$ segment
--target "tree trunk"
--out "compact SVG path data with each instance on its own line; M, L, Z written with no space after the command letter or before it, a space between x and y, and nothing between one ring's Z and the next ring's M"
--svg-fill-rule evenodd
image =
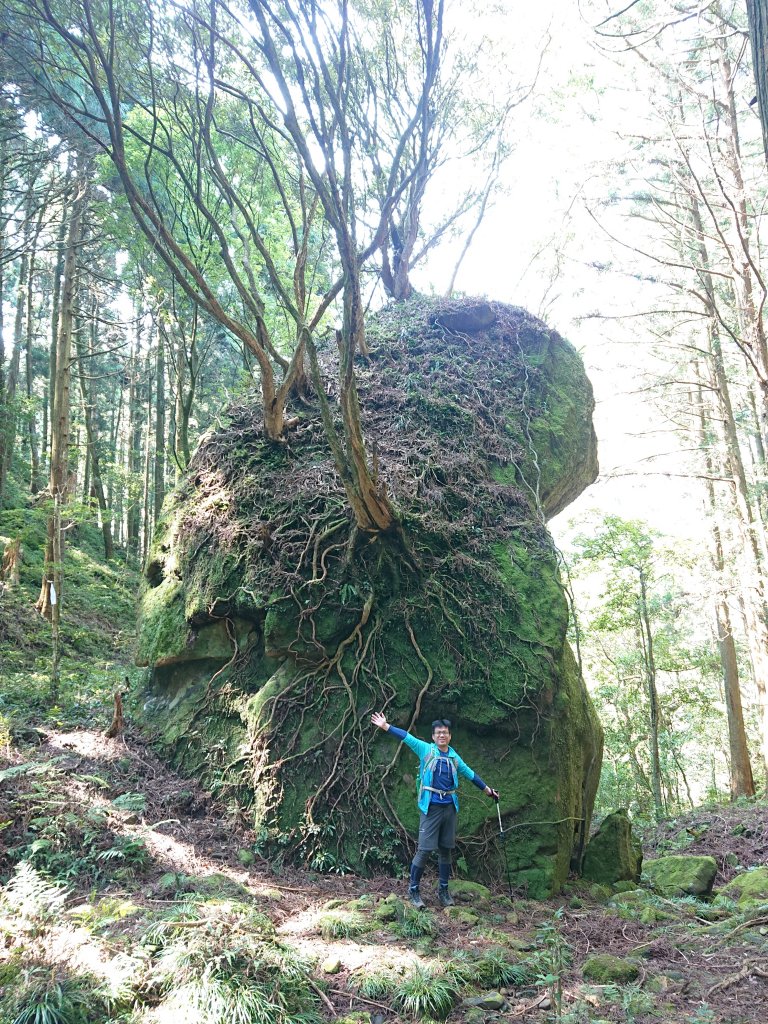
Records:
M141 374L141 319L137 322L134 346L129 365L130 382L128 395L127 456L127 478L128 484L127 507L127 528L126 539L128 550L136 556L139 552L140 514L140 505L138 489L142 465L141 439L142 419L140 378Z
M757 378L758 401L765 448L768 437L768 346L762 316L762 304L765 300L765 286L756 271L756 263L751 236L752 228L748 210L742 166L732 68L725 51L726 41L722 37L717 40L718 61L724 96L724 122L728 129L725 139L725 162L731 181L732 197L728 205L731 215L731 239L730 252L733 270L732 280L736 302L736 307L742 342L750 350L752 371Z
M156 369L155 431L154 470L154 492L152 526L156 526L159 520L165 495L165 361L165 350L163 338L158 333L157 340Z
M87 383L87 375L85 361L85 343L80 331L75 337L79 381L86 435L87 463L90 467L91 481L88 493L96 499L101 525L106 562L112 559L114 554L111 519L101 476L101 441L97 413ZM96 349L96 304L95 299L91 306L92 317L90 328L90 356Z
M768 159L768 0L746 0L750 37L753 59L754 74L756 82L758 111L761 121L765 154Z
M61 617L62 587L62 571L61 506L66 501L68 481L68 455L70 428L70 355L72 345L78 268L77 264L78 250L83 234L82 227L86 197L87 179L82 160L78 160L78 172L74 185L75 192L71 209L66 241L56 355L56 375L52 383L51 449L49 488L54 507L48 523L44 573L37 608L51 622L54 635L54 658L50 698L55 701L58 690L58 636ZM55 589L55 598L52 594L52 585Z
M708 336L713 392L718 402L719 420L722 426L727 468L733 482L733 493L736 518L742 540L740 558L742 565L740 576L740 588L755 684L757 690L761 725L761 747L763 771L768 779L768 614L763 573L766 565L765 552L766 538L761 524L755 517L738 439L738 435L719 335L719 315L714 285L709 270L710 265L702 220L697 199L691 196L691 212L701 259L701 277L710 318Z
M29 268L26 295L26 346L26 391L28 406L27 425L30 454L30 494L37 494L40 489L40 459L36 423L36 415L33 397L33 352L34 330L33 307L33 288L38 239L41 231L44 208L42 208L37 218L29 259Z
M2 508L3 497L5 488L5 481L2 469L4 442L8 430L6 396L5 353L4 326L4 305L2 299L5 293L5 276L4 272L5 260L5 221L2 217L2 211L5 203L6 181L6 154L4 146L0 146L0 508Z
M142 526L142 561L146 560L152 532L151 493L151 485L152 475L151 471L152 455L152 408L153 394L152 350L150 344L147 349L145 364L146 399L144 445L143 462L143 482L141 512Z
M731 797L754 796L755 789L744 723L738 663L724 578L725 572L725 559L721 529L716 517L718 505L713 478L720 474L707 443L707 416L701 389L695 389L693 396L699 429L699 441L701 449L705 454L707 510L713 518L711 538L711 560L718 586L715 608L716 632L721 665L728 727L730 759L729 772ZM694 377L701 380L701 374L694 367Z
M660 712L656 676L655 659L653 647L653 640L648 609L646 581L642 567L639 571L640 592L639 607L639 624L649 703L649 751L651 767L651 780L655 811L658 818L664 813L664 803L662 793L662 777L659 742L660 724Z
M22 242L22 249L16 293L14 324L13 345L9 369L5 387L5 403L3 421L3 431L0 435L0 499L4 492L13 459L17 432L17 422L18 418L16 396L20 374L21 354L26 339L25 324L25 314L27 307L27 293L30 286L29 276L30 260L31 225L30 209L31 203L31 188L27 197L25 210L27 214Z
M43 431L42 446L43 458L50 473L50 434L53 417L54 382L56 378L56 358L58 339L62 277L64 272L65 248L68 220L66 206L63 211L57 238L56 251L56 262L53 273L49 362L49 377L43 409Z

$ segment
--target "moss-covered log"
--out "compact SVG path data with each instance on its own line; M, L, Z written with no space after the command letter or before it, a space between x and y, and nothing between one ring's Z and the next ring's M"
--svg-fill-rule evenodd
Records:
M495 303L415 300L385 308L367 325L372 354L357 367L366 438L379 477L399 516L399 529L384 536L356 531L315 408L298 407L299 424L283 445L267 440L250 408L232 409L229 424L203 440L155 538L143 606L140 660L152 668L146 714L176 762L234 796L253 818L267 851L322 869L389 870L407 856L418 821L414 797L415 760L368 724L371 709L384 710L389 720L425 737L434 716L454 718L454 744L471 766L499 790L513 882L541 897L559 886L588 826L600 763L602 735L565 637L568 617L555 551L544 523L593 480L597 472L591 389L573 346L522 310ZM498 875L506 872L494 807L471 787L462 795L461 848L472 871ZM330 349L324 355L331 400L335 373Z

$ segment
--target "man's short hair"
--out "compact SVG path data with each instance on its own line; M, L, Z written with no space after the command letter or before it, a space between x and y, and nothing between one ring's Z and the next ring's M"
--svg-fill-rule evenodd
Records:
M432 722L432 731L433 735L438 728L443 727L447 728L450 732L451 728L451 721L445 717L441 719L437 719Z

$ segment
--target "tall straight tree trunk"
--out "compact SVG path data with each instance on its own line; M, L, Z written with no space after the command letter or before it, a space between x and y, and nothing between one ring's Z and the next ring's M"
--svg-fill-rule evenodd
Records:
M657 686L654 647L648 607L646 578L641 567L639 574L640 589L639 612L639 628L649 701L649 749L651 769L651 780L654 805L657 817L663 815L664 805L662 793L662 777L659 740L660 728L660 710Z
M755 514L739 444L737 428L730 395L730 388L723 358L719 330L720 320L713 280L709 271L710 264L701 214L696 196L692 196L690 209L698 243L702 270L700 276L703 284L709 320L708 338L713 392L717 399L727 467L733 483L734 507L742 541L740 556L741 563L740 582L741 597L747 631L747 638L758 697L761 732L761 754L764 777L768 780L768 606L766 599L764 574L767 563L765 553L766 538L761 523Z
M731 799L755 795L755 787L745 730L738 662L725 583L725 559L721 528L718 519L718 506L714 480L720 474L707 441L707 412L701 388L696 388L692 394L698 426L700 448L705 455L707 510L712 518L711 543L711 561L718 587L715 602L716 633L722 672L729 740L729 774ZM694 379L705 379L697 365L694 369Z
M129 490L127 497L127 530L126 541L129 552L138 556L141 515L140 499L138 489L142 464L141 440L142 436L141 381L141 343L142 327L140 317L137 322L134 347L130 363L130 384L128 396L127 453L128 484Z
M153 464L152 451L153 430L152 432L153 380L154 381L151 339L146 352L144 373L145 383L146 407L144 419L143 485L141 507L141 552L142 562L146 559L152 532L152 505L151 496L153 475L151 468Z
M166 412L165 393L165 345L162 335L158 332L156 337L157 351L156 355L155 418L154 472L153 476L154 492L152 525L156 526L159 520L165 495L165 416Z
M87 465L90 465L91 481L89 491L96 499L100 517L105 556L105 560L109 561L114 555L111 518L105 495L101 473L101 442L97 416L91 390L87 385L87 380L85 342L81 331L76 336L76 345L78 374L86 434ZM96 300L91 303L91 319L89 335L89 355L92 356L96 349Z
M3 449L3 441L7 432L6 378L5 369L5 363L6 359L4 333L4 305L2 299L5 293L5 276L4 272L6 243L5 230L5 221L2 217L2 211L4 207L6 190L7 160L5 147L0 145L0 453ZM0 509L2 505L5 486L5 481L2 469L2 460L0 457Z
M725 163L729 173L732 197L726 207L731 213L730 254L733 270L732 278L739 326L743 341L750 350L753 375L756 379L764 449L768 438L768 346L762 314L762 309L766 296L765 284L758 270L758 258L752 238L753 227L749 216L743 172L735 95L733 85L733 70L727 55L724 36L717 39L718 63L723 91L723 118L726 128L724 153Z
M59 634L63 593L62 568L61 508L66 501L69 478L68 454L70 433L70 361L73 338L79 250L83 235L83 221L87 188L87 176L82 158L79 157L66 239L56 355L56 376L52 384L51 450L49 489L54 511L49 515L44 570L37 608L51 622L54 639L54 653L52 670L50 700L56 701L59 687Z
M768 0L746 0L754 73L756 84L758 109L762 127L764 151L768 160Z
M50 473L50 432L53 419L54 382L56 378L56 366L62 283L66 251L66 240L68 221L68 212L65 205L63 210L56 243L56 261L53 273L49 359L49 382L44 402L42 451Z
M26 294L26 341L25 345L26 359L26 393L28 406L27 425L30 454L30 494L37 494L40 489L40 460L33 390L33 358L34 326L33 305L35 269L38 241L42 226L44 208L41 209L37 219L30 252L28 278Z
M22 241L22 247L16 293L12 354L5 387L5 410L3 418L3 431L0 435L0 499L4 493L9 472L12 464L17 434L17 422L16 395L20 378L21 356L26 337L25 326L25 315L27 308L27 296L30 285L29 275L31 262L30 255L32 232L32 186L30 182L25 203L25 223Z

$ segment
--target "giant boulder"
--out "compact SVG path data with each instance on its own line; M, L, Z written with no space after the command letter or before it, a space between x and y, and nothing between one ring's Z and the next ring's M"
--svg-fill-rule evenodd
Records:
M257 406L233 408L227 424L202 440L186 478L169 502L149 560L141 620L140 661L150 667L145 719L176 763L243 807L254 821L265 853L322 870L391 871L409 856L418 824L412 755L368 723L371 710L384 710L390 721L426 738L433 717L454 719L453 746L500 794L506 845L499 844L496 809L470 785L463 787L459 846L475 875L506 876L536 897L557 890L585 843L600 766L603 736L565 636L569 612L545 518L563 508L595 478L597 469L591 389L578 354L567 341L521 309L493 303L417 299L382 310L367 324L371 355L356 367L369 458L398 511L403 532L397 537L362 535L354 527L315 405L297 405L298 424L283 444L271 443L261 433ZM322 353L329 397L334 404L338 375L331 345Z

